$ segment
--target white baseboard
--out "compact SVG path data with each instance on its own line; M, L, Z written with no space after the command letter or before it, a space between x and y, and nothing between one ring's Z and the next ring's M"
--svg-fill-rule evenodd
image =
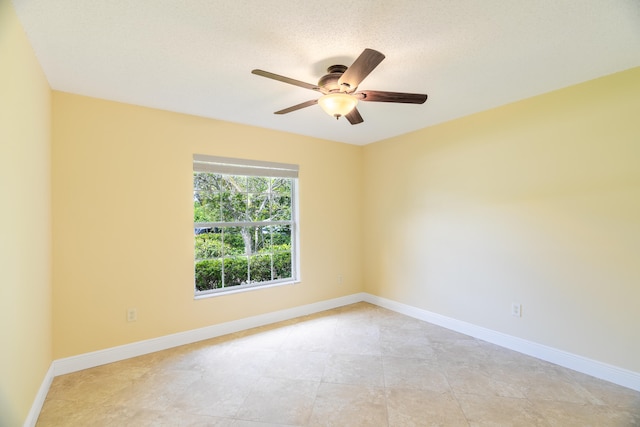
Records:
M640 392L640 373L635 372L550 347L451 318L391 300L365 293L363 301L421 320L458 332L543 360L622 386L635 390Z
M33 427L35 426L45 400L54 377L53 363L47 371L39 389L25 421L23 425L25 427Z
M57 376L130 358L208 339L248 329L323 311L363 301L366 294L360 293L324 301L250 317L196 329L101 350L56 360L52 363L54 375Z

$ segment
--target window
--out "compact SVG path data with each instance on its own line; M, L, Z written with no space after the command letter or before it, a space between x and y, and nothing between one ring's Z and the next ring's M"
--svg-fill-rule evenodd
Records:
M198 155L194 155L193 198L194 208L195 270L195 296L297 281L298 275L296 202L298 166L294 165L253 161Z

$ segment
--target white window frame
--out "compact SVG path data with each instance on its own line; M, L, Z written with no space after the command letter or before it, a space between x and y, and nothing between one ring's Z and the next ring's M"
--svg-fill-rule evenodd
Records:
M193 154L193 173L200 172L206 172L226 175L267 177L274 178L292 178L291 199L291 221L278 221L265 223L261 222L193 222L194 229L219 226L228 227L274 225L289 225L291 229L291 278L281 279L264 282L250 283L202 291L198 291L195 285L195 248L194 252L194 293L196 299L222 295L276 286L299 283L300 278L298 198L298 183L299 165L242 159L197 154ZM196 189L192 181L192 191Z

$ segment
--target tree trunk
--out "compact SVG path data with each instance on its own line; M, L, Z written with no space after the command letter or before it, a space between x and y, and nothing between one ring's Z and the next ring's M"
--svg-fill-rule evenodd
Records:
M249 228L245 227L242 227L241 232L245 248L245 255L250 255L252 251L252 237Z

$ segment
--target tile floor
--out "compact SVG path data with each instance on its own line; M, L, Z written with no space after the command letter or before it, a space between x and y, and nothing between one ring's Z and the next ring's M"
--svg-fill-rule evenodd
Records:
M310 426L640 426L640 393L599 380L460 334L365 303L349 306L57 377L53 382L36 426L222 426L229 427Z

